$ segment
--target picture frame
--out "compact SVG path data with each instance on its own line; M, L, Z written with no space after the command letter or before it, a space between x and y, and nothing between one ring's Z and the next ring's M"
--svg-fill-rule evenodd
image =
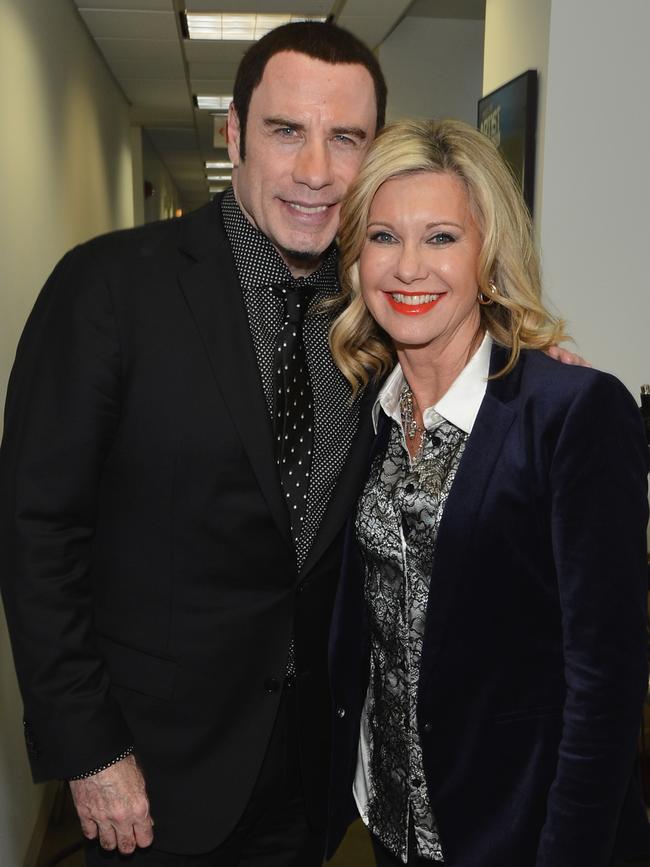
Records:
M493 141L512 170L519 183L526 203L532 216L534 212L534 199L538 86L538 72L531 69L523 73L482 98L478 101L477 127Z

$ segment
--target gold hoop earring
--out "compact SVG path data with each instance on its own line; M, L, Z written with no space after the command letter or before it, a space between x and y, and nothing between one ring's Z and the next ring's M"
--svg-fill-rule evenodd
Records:
M496 296L498 295L498 291L493 281L490 281L488 285L489 286L490 296L487 296L481 291L478 292L477 298L479 305L484 306L488 306L493 304Z

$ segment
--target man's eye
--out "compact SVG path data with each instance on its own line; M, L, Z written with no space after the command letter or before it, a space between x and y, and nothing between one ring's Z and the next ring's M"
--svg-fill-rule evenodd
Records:
M369 234L369 240L374 243L387 244L392 243L396 240L393 235L386 231L377 231Z
M295 134L295 129L291 127L277 127L276 132L282 137L290 137Z
M348 146L352 146L356 145L356 140L347 135L343 134L339 134L334 137L335 141Z

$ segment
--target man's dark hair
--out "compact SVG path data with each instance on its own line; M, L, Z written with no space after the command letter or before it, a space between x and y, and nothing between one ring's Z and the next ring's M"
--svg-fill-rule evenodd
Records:
M374 83L377 113L377 132L384 125L387 89L384 77L377 60L368 47L350 32L330 23L307 21L286 24L272 30L252 46L245 54L238 68L233 91L233 103L238 115L240 128L240 158L245 159L245 136L248 112L252 93L261 81L268 61L276 54L283 52L297 52L331 64L359 64L367 69Z

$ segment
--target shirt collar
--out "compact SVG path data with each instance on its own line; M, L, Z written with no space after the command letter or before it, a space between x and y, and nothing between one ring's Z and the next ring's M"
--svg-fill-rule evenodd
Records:
M250 222L241 209L235 196L233 188L229 187L222 196L220 205L225 229L233 254L241 286L244 293L256 287L290 283L316 287L325 294L336 294L340 291L337 276L338 256L335 244L331 245L324 260L318 269L307 277L295 279L283 259L268 238Z
M480 346L443 396L434 406L424 409L423 420L425 428L429 430L438 425L440 416L467 434L470 434L487 388L492 342L490 335L486 332ZM381 389L374 403L372 413L376 433L381 409L386 415L401 424L400 405L400 396L406 379L398 362Z

